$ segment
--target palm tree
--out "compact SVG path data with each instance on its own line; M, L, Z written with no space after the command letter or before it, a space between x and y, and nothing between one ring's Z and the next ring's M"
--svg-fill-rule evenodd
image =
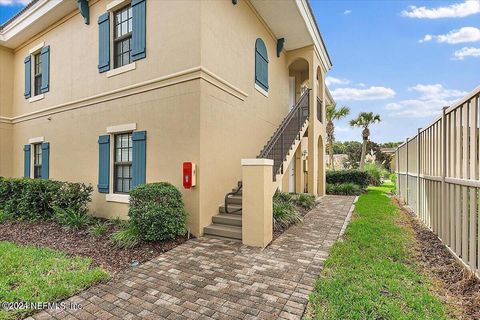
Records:
M365 161L367 144L369 139L370 133L369 127L370 125L381 121L380 115L372 113L374 112L361 112L356 119L352 119L350 122L350 126L363 128L362 135L363 141L362 146L362 150L360 164L360 170L363 170Z
M343 106L337 109L336 103L329 105L327 105L326 110L326 115L327 127L326 125L327 140L329 152L329 156L331 168L334 169L334 158L333 154L334 140L335 139L334 134L334 121L342 119L350 113L350 108Z

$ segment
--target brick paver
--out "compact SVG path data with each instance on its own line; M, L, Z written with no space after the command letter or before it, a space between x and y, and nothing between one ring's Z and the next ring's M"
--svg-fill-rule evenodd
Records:
M68 306L72 302L83 305L82 310L46 310L36 314L32 318L39 319L298 319L302 317L315 279L319 273L331 247L341 231L355 197L324 196L317 207L305 216L304 223L289 229L264 250L246 247L240 243L207 238L194 239L130 271L126 272L118 279L92 287L65 301Z

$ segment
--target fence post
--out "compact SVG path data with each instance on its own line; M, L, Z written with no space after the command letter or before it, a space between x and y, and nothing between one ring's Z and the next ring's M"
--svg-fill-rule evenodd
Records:
M406 188L405 202L408 206L409 204L408 198L409 190L409 173L408 160L409 156L408 151L408 146L409 138L406 138L406 145L405 143L406 151L406 175L405 173L406 179Z
M421 128L418 128L417 131L417 174L416 193L416 198L417 196L416 203L416 214L418 218L420 214L420 167L421 169L420 160L421 160L420 153L421 152L420 139Z
M447 203L446 184L445 180L446 176L447 161L447 143L446 128L447 130L446 114L447 106L444 106L442 112L442 119L441 117L442 125L442 130L441 137L442 141L441 150L441 158L442 164L441 175L442 179L441 186L441 192L442 196L441 197L441 217L440 222L442 225L440 228L441 238L446 244L447 242L445 238L446 233L446 229L448 226L446 219L447 209L446 210Z

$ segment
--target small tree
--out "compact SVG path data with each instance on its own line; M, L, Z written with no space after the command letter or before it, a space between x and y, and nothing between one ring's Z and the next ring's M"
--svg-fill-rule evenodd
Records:
M367 144L369 140L370 132L369 127L373 124L381 121L379 114L373 114L373 112L361 112L356 119L352 119L349 124L353 127L358 127L363 128L362 133L362 150L360 164L360 169L363 170L364 168L366 154Z
M350 109L348 107L344 106L337 108L336 104L326 106L326 118L327 124L326 128L328 148L329 152L330 164L331 168L334 169L334 138L335 140L334 133L334 121L342 119L350 113Z

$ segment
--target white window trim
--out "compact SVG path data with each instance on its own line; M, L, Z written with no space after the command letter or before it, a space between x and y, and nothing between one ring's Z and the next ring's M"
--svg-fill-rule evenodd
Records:
M32 144L43 143L45 140L44 136L40 136L42 137L37 137L31 138L28 140L28 144Z
M107 79L108 78L113 77L117 75L125 73L136 69L136 62L132 62L132 63L125 65L121 67L115 68L106 72Z
M29 50L29 54L32 55L38 53L38 51L39 51L45 46L45 42L42 42L33 47Z
M119 8L124 6L131 2L130 0L116 0L109 2L106 6L106 11L114 11Z
M44 95L43 93L41 94L35 95L28 99L29 103L31 103L44 99ZM30 89L33 90L34 90L34 88Z
M110 194L106 194L106 201L108 202L127 203L127 205L130 201L130 196L127 194L122 194L108 193Z
M256 83L255 84L255 89L260 92L260 93L266 97L268 97L269 96L267 91L266 91Z
M106 132L110 134L114 134L118 133L135 131L137 128L137 124L135 123L130 123L128 124L124 124L107 127Z

